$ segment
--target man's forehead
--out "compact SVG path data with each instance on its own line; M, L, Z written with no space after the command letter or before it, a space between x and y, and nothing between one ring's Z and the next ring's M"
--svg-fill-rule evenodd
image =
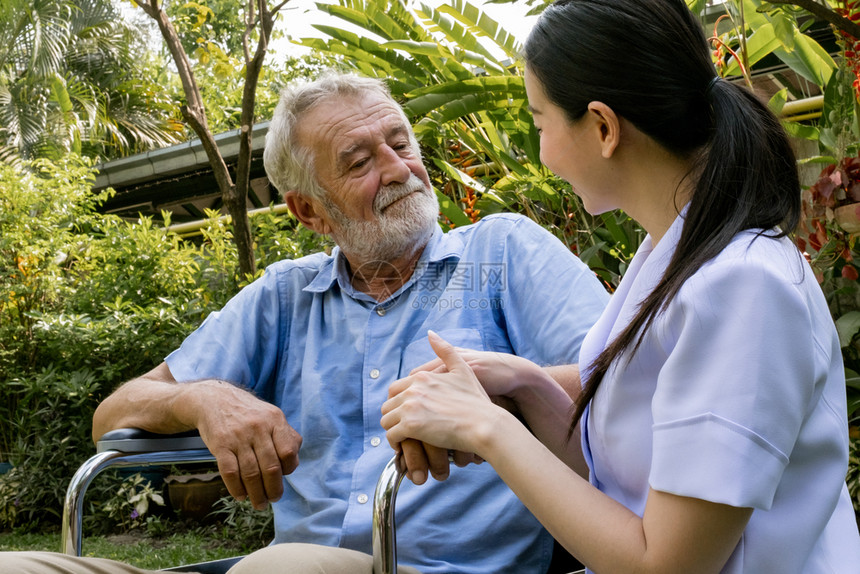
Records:
M315 106L302 123L302 130L319 141L334 144L337 148L352 145L348 142L369 137L380 131L386 138L391 133L407 130L406 120L396 103L380 94L370 93L354 96L329 97Z

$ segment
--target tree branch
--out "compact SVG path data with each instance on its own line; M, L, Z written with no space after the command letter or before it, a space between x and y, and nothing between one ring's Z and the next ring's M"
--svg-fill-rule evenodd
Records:
M788 5L797 6L809 12L819 19L827 22L839 30L851 36L856 40L860 40L860 25L830 9L812 0L768 0L769 4L782 5Z
M182 84L188 107L188 113L192 114L203 127L208 130L206 115L202 97L194 76L192 67L181 44L178 34L164 11L159 5L159 0L133 0L148 15L157 23L158 27L177 68Z
M234 183L222 154L208 126L204 103L190 63L176 31L166 14L159 5L159 0L132 0L157 22L158 26L177 67L178 73L181 79L187 104L181 107L182 116L198 137L207 156L223 200L233 220L234 228L234 240L238 249L240 270L246 275L255 273L255 262L246 206L250 157L250 150L245 154L240 153L239 164L242 164L244 154L249 165L244 167L244 177L246 181L238 186ZM243 126L243 135L251 130ZM251 105L252 115L254 102L252 97ZM239 148L245 147L243 141Z

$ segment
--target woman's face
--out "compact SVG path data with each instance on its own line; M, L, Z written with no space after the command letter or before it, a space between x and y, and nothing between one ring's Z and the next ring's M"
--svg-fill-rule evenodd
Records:
M563 109L549 101L538 79L527 67L524 74L525 86L534 123L540 135L540 158L543 164L557 175L571 184L573 191L582 199L585 209L592 214L601 213L618 207L612 196L614 195L610 174L606 173L599 143L599 128L590 112L574 122L569 120Z

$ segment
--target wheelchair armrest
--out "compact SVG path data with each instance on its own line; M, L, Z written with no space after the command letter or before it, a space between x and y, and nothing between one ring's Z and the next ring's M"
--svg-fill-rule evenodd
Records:
M215 462L215 458L208 449L196 431L192 431L171 435L161 435L137 429L119 429L106 433L97 443L98 452L84 462L73 476L67 489L64 503L62 527L62 553L81 556L83 505L84 495L93 478L106 469L114 466L118 467L183 464L206 462Z
M95 476L110 466L127 466L133 464L167 464L215 460L204 444L196 430L167 436L131 428L114 430L103 435L97 444L98 453L85 462L74 476L67 491L64 507L62 535L62 553L81 556L83 499L86 489ZM373 574L397 574L394 511L396 495L405 473L399 454L393 457L384 468L377 483L373 501L372 545L373 551Z
M207 448L197 430L193 430L174 434L159 434L135 428L122 428L107 432L100 438L96 445L98 453L112 450L130 454L147 452L164 451L199 450Z

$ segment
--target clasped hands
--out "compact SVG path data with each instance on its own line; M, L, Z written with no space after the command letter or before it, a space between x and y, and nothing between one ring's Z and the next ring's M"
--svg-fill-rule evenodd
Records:
M523 371L540 368L526 359L512 355L456 348L432 331L427 336L437 358L413 370L410 375L393 383L389 390L389 399L383 404L381 424L387 432L387 439L394 450L402 453L402 462L406 467L406 475L414 484L424 484L429 474L438 480L447 479L451 461L458 466L483 462L481 455L483 442L494 433L497 417L506 410L514 412L516 387Z

